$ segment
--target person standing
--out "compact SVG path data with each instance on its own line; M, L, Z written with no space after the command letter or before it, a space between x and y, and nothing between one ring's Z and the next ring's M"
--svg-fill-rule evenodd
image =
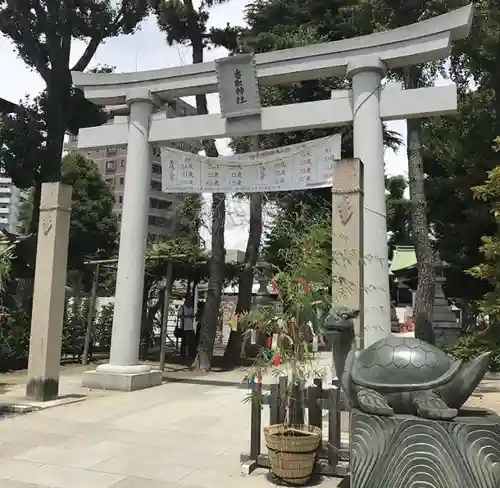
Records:
M186 354L190 359L194 360L196 356L196 349L194 327L194 302L192 297L188 295L185 300L183 305L179 309L178 315L181 332L182 330L180 353L182 359L186 359Z

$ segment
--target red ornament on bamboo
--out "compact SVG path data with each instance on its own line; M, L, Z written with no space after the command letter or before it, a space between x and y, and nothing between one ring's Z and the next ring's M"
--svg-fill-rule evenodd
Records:
M278 367L280 363L280 354L278 353L273 357L272 362L273 366Z

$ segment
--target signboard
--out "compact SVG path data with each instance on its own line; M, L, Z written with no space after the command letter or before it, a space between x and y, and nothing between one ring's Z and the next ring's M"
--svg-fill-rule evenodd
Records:
M340 159L341 143L341 135L332 136L294 145L286 146L274 149L225 157L211 158L164 147L161 152L162 176L162 191L169 193L243 193L299 190L332 186L332 170L334 161Z
M221 112L222 117L229 118L243 117L248 116L257 115L261 113L260 97L258 87L258 81L254 56L251 54L242 54L219 59L215 61Z

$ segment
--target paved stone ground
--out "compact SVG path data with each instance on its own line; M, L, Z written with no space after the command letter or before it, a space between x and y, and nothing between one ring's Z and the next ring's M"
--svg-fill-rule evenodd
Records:
M240 474L239 454L249 449L249 405L242 402L248 391L235 385L242 378L242 370L167 383L156 388L129 393L109 392L85 392L89 395L83 400L0 421L0 488L196 488L255 488L271 486L264 470L245 476ZM61 390L68 395L78 395L82 392L76 377L66 376L61 379ZM11 385L7 395L12 400L22 393L24 385ZM327 479L321 485L329 488L337 486L339 480ZM264 410L264 426L267 421L268 411ZM0 394L0 402L7 397Z
M239 385L244 372L240 370L211 374L200 377L180 377L156 388L130 393L85 390L80 387L81 370L64 371L61 382L61 393L69 403L24 415L0 420L0 488L256 488L272 486L267 478L267 471L258 471L249 476L241 476L239 454L249 449L249 405L242 402L249 391ZM500 411L500 376L491 374L487 377L470 400L468 404ZM0 378L5 390L0 395L0 401L14 402L22 398L24 391L22 376L16 379L11 376ZM337 487L340 480L326 479L320 484L326 488ZM330 355L324 354L318 362L319 366L328 364ZM268 410L264 408L263 419L264 426L268 421ZM345 416L342 427L348 428Z

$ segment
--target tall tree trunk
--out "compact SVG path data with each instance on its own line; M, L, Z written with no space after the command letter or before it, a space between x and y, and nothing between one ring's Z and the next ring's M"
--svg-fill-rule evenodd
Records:
M212 198L212 216L211 257L209 271L209 279L207 293L207 299L201 323L199 346L197 355L193 364L194 370L206 372L210 370L222 296L222 291L225 275L225 246L224 239L226 210L225 193L213 193ZM191 38L193 53L193 64L203 63L203 40L198 28L197 35ZM196 95L196 103L198 116L208 114L206 95ZM214 140L203 141L206 155L214 158L219 156Z
M409 185L410 195L412 232L418 265L418 282L415 300L414 320L415 324L415 337L430 343L434 345L435 339L431 320L433 307L435 274L434 261L434 252L430 236L427 214L427 205L424 184L425 180L421 150L421 119L408 119L407 124L407 145ZM404 80L406 89L418 88L422 75L421 68L412 66L405 69Z
M249 233L244 261L244 266L240 276L238 298L236 309L236 316L249 311L251 307L252 293L254 278L254 269L258 259L262 235L263 224L262 219L263 201L262 194L253 192L250 196L250 212ZM241 357L242 347L242 333L238 326L238 330L232 330L230 334L228 343L225 351L224 358L226 366L231 367L235 365Z
M195 370L205 372L210 370L217 327L219 320L219 315L225 271L225 258L224 239L225 217L225 194L214 193L212 197L212 250L209 271L209 279L207 293L207 298L203 314L200 333L200 339L198 349L198 353L193 365Z

